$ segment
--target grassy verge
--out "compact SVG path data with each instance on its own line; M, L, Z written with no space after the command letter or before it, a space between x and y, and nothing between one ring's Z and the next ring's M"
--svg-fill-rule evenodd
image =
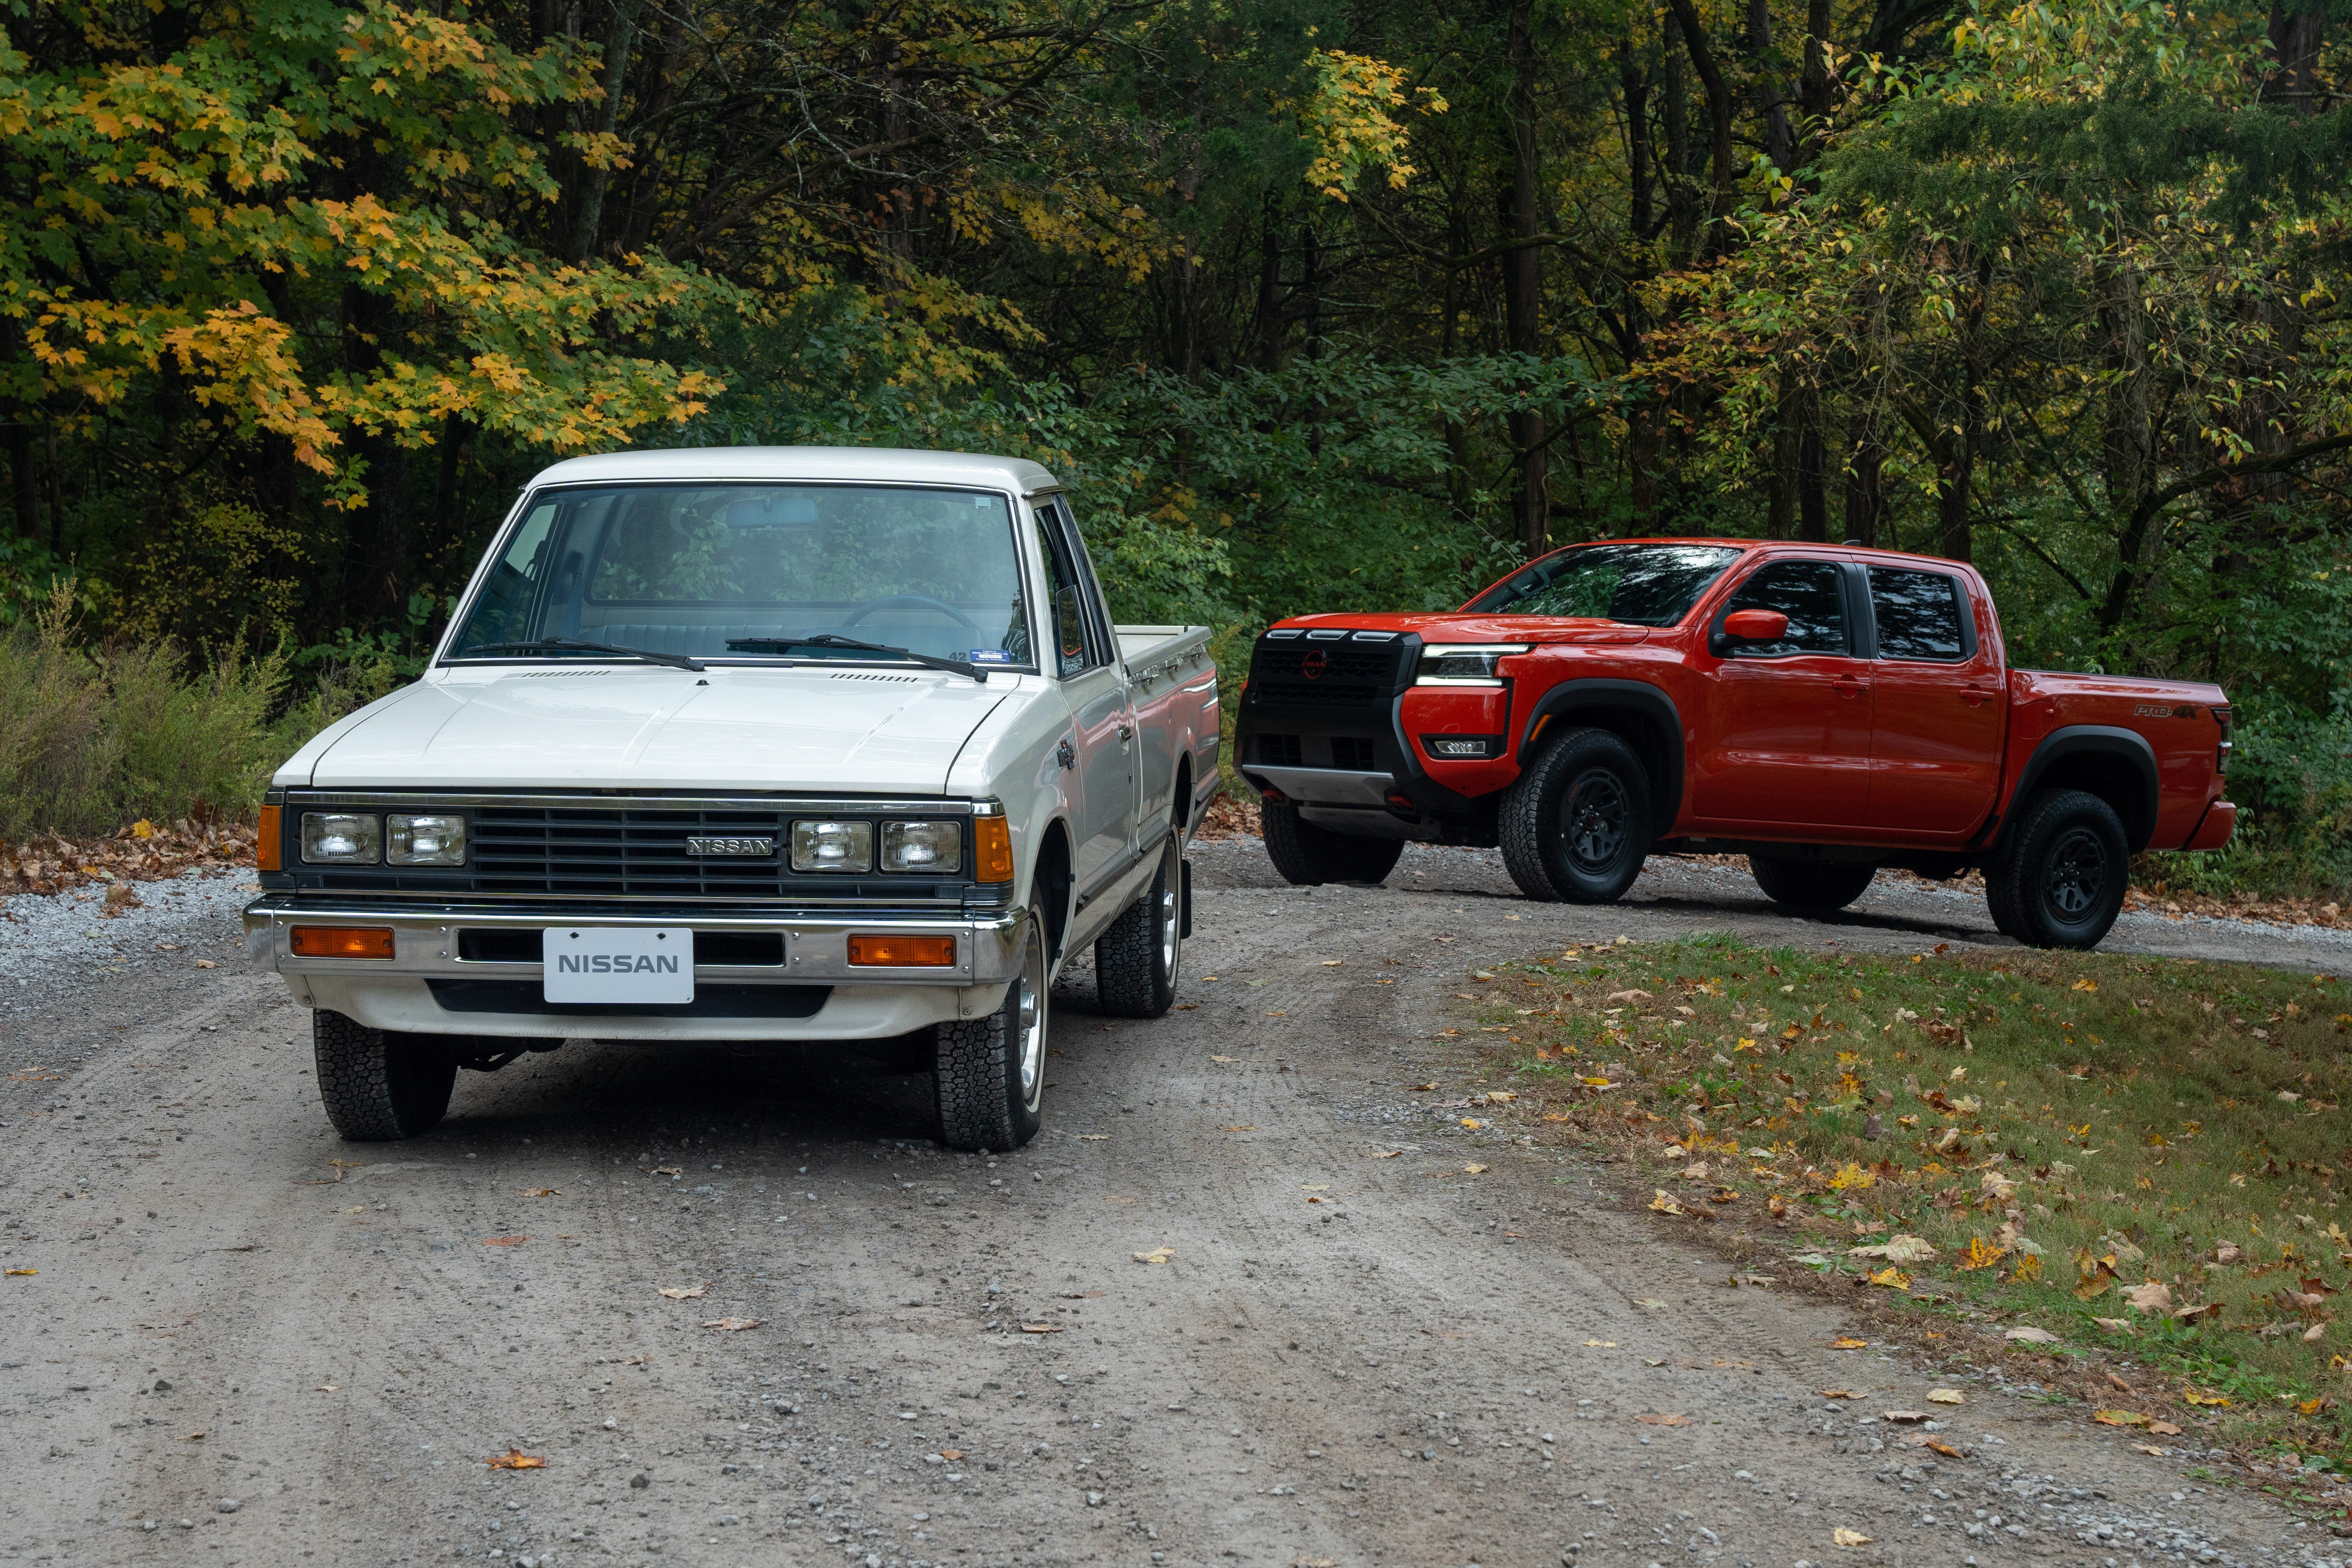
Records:
M2187 1422L2215 1442L2318 1468L2352 1466L2340 1399L2352 1397L2352 1333L2335 1321L2352 1257L2338 1192L2352 1176L2352 1141L2338 1108L2352 1081L2352 999L2336 978L2111 955L1825 955L1706 940L1592 948L1479 973L1470 1000L1514 1081L1499 1104L1525 1131L1610 1144L1647 1163L1660 1209L1778 1236L1793 1266L1847 1279L1882 1306L1927 1317L1995 1314L2028 1331L2006 1353L2060 1372L2098 1351L2129 1357L2161 1378L2106 1396L2108 1423Z

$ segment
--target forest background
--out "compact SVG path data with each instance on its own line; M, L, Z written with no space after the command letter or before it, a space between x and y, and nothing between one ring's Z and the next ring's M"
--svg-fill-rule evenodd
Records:
M520 482L556 457L617 447L817 442L945 447L1034 455L1080 487L1086 528L1123 617L1212 623L1231 657L1268 618L1305 610L1446 606L1548 547L1652 532L1853 540L1973 561L1992 581L2020 663L2218 679L2237 705L2241 837L2186 873L2205 890L2352 890L2352 507L2346 0L2039 0L2007 10L1936 0L255 0L9 3L0 18L0 837L245 807L257 776L302 733L414 672Z

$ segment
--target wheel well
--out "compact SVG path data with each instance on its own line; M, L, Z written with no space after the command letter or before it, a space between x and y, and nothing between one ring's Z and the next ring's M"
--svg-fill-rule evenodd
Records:
M1194 806L1192 797L1192 760L1189 753L1180 761L1176 775L1175 790L1171 808L1171 826L1181 840L1189 837Z
M2144 774L2137 760L2118 752L2079 751L2053 760L2032 777L2029 785L2035 795L2046 790L2071 789L2093 795L2108 804L2119 816L2135 853L2145 847L2152 837L2155 825Z
M1679 809L1680 763L1653 716L1631 707L1580 705L1556 712L1543 730L1548 738L1576 728L1597 728L1615 734L1632 747L1643 763L1650 782L1654 831L1662 837L1672 826Z
M1059 961L1069 918L1073 876L1070 847L1065 825L1057 820L1049 825L1038 852L1033 884L1045 921L1049 961Z

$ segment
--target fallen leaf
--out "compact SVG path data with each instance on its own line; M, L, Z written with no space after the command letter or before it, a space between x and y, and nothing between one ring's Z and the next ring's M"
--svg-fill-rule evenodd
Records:
M2323 1323L2315 1323L2303 1334L2302 1339L2305 1342L2316 1341L2324 1337L2326 1326Z
M12 1268L5 1270L5 1276L9 1277L29 1277L37 1275L38 1269L31 1268Z
M1906 1410L1886 1410L1882 1413L1882 1419L1893 1424L1914 1425L1928 1419L1927 1412Z
M2062 1343L2060 1337L2047 1330L2037 1327L2027 1326L2008 1330L2003 1337L2007 1341L2043 1344Z
M2148 1425L2148 1428L2152 1433L2167 1436L2178 1436L2182 1434L2183 1428L2177 1425L2163 1420L2151 1420Z
M1688 1166L1679 1173L1685 1180L1702 1181L1707 1178L1710 1167L1705 1163L1696 1163Z
M1848 1256L1879 1258L1892 1264L1910 1264L1931 1260L1937 1256L1936 1248L1919 1237L1898 1233L1885 1242L1848 1248Z
M1164 1246L1147 1252L1139 1252L1132 1255L1135 1261L1149 1264L1163 1264L1170 1260L1174 1255L1172 1248Z
M1582 1342L1586 1347L1598 1348L1618 1348L1617 1342L1601 1341L1595 1339L1589 1339Z
M2171 1311L2172 1303L2168 1286L2159 1281L2148 1280L2124 1292L2122 1299L2126 1305L2136 1310L2153 1313Z
M1642 1424L1664 1426L1675 1426L1692 1425L1692 1418L1683 1414L1640 1414L1634 1418Z
M726 1332L739 1331L761 1326L761 1320L739 1318L729 1316L719 1320L703 1321L700 1326Z
M961 1459L963 1456L962 1451L948 1448L940 1451L940 1458L950 1462L954 1462Z
M2156 1445L2133 1442L2130 1446L2135 1450L2155 1457L2164 1457L2168 1451L2163 1447Z
M1400 1157L1403 1151L1397 1150L1377 1152L1370 1152L1367 1156L1377 1159L1388 1159Z
M1476 1174L1485 1173L1489 1169L1486 1165L1476 1163L1471 1163L1463 1167L1464 1173Z
M1330 960L1328 961L1321 961L1321 966L1329 967L1342 966L1344 960Z
M1259 1131L1258 1126L1252 1124L1234 1124L1226 1126L1222 1130L1231 1132L1243 1132Z
M483 1238L481 1245L491 1247L510 1247L524 1244L529 1238L524 1235L497 1237Z
M1958 1389L1942 1388L1929 1391L1927 1396L1928 1402L1942 1405L1958 1405L1966 1402L1964 1394Z
M1829 1342L1827 1348L1837 1350L1854 1350L1867 1347L1868 1341L1863 1339L1849 1337L1841 1337Z
M524 1195L534 1198L561 1195L561 1190L551 1187L541 1187L526 1190Z
M1109 1135L1104 1134L1076 1134L1077 1141L1108 1141Z
M1654 1189L1654 1199L1648 1206L1650 1210L1673 1215L1685 1215L1688 1211L1668 1193L1662 1189Z
M1921 1440L1920 1445L1940 1455L1956 1459L1966 1458L1962 1450L1950 1443L1938 1439L1928 1437Z
M709 1289L709 1282L690 1287L670 1287L659 1288L658 1294L664 1298L676 1300L692 1300L703 1296Z
M2127 1334L2136 1334L2136 1329L2128 1320L2115 1318L2095 1318L2091 1321L2110 1332Z
M520 1450L510 1447L506 1454L490 1457L486 1462L489 1468L512 1470L543 1468L547 1467L544 1458L522 1454Z
M675 1177L682 1177L683 1172L681 1167L670 1166L654 1168L647 1173Z
M1863 1394L1857 1391L1840 1389L1819 1390L1820 1397L1837 1399L1858 1399L1864 1397Z
M1873 1543L1874 1538L1845 1527L1836 1527L1832 1532L1833 1544L1843 1548L1854 1548Z
M2228 1396L2195 1388L2189 1388L2184 1391L2184 1397L2187 1403L2192 1405L2224 1407L2230 1406L2232 1402Z
M196 968L208 970L217 968L217 963L207 959L197 959L194 964Z
M1652 1298L1635 1299L1633 1304L1644 1309L1655 1310L1666 1308L1671 1304L1663 1300Z
M2143 1413L2116 1409L2094 1410L2092 1418L2095 1424L2117 1426L2147 1426L2153 1418Z
M1024 1333L1038 1334L1056 1333L1064 1331L1061 1325L1047 1323L1022 1324L1019 1331Z
M1869 1284L1884 1288L1907 1290L1911 1283L1910 1277L1892 1266L1868 1276Z
M1409 1086L1411 1091L1418 1092L1433 1091L1439 1089L1441 1086L1437 1080L1411 1086Z

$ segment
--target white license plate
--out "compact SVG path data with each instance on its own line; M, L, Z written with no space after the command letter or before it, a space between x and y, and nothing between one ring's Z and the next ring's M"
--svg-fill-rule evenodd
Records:
M693 933L689 929L599 928L592 927L548 928L543 934L543 998L551 1004L674 1005L694 1000Z

